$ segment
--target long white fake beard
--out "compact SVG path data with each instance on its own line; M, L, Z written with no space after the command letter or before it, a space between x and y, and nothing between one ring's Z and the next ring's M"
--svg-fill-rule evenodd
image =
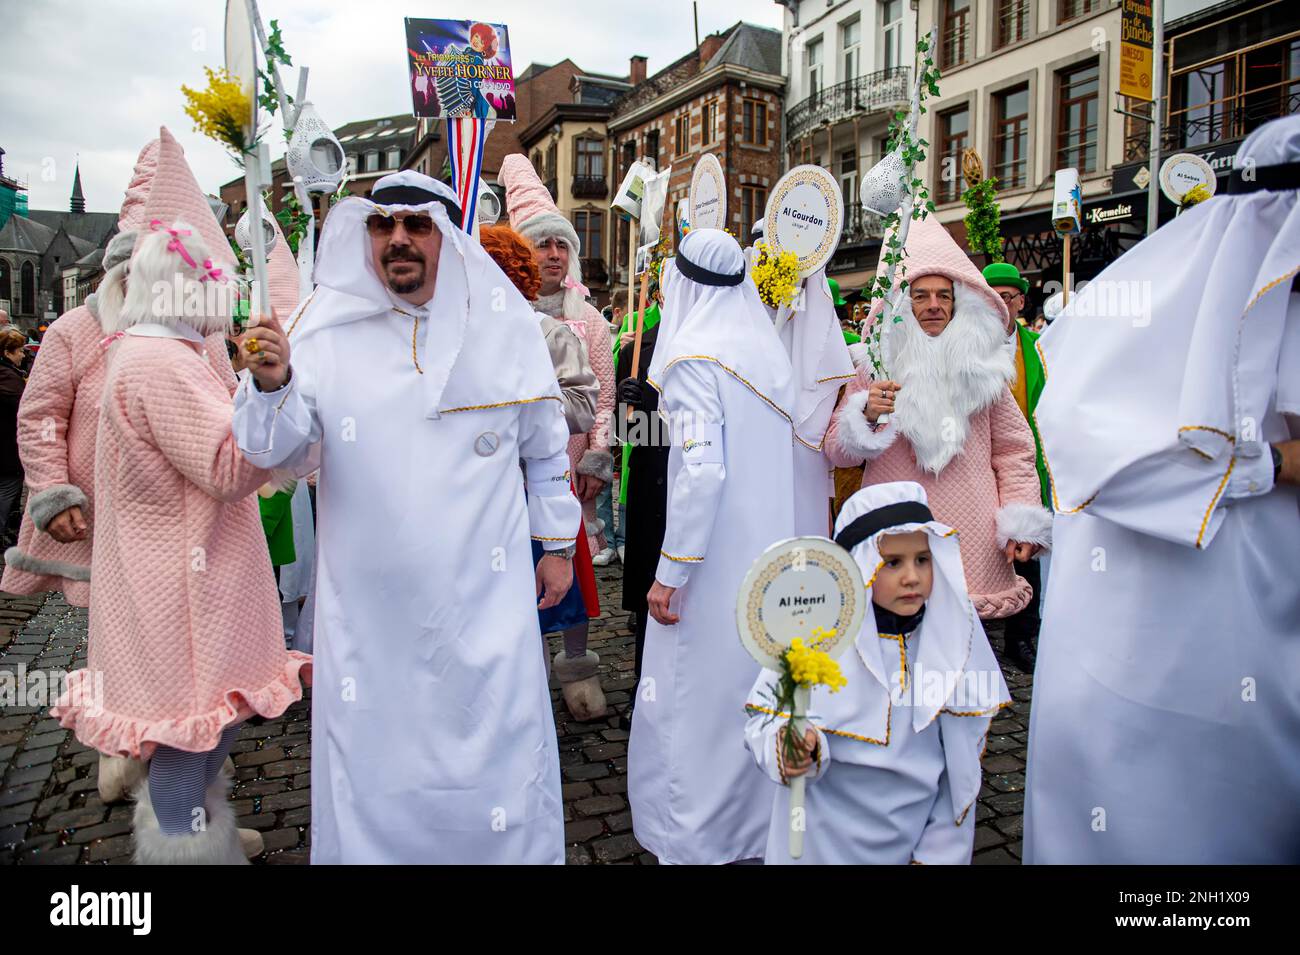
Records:
M953 318L939 337L928 336L912 313L910 300L904 296L900 313L903 320L891 326L889 373L902 387L896 397L893 418L896 429L911 442L919 466L937 475L962 449L969 432L969 417L998 400L1015 376L1015 363L1006 346L1006 335L999 312L981 296L955 281Z

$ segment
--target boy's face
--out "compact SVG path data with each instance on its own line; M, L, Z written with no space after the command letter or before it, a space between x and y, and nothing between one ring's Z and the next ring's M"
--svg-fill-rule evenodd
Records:
M905 534L883 535L879 542L880 555L884 563L877 573L873 586L873 600L879 606L902 616L909 616L918 612L929 598L933 587L933 566L927 533L923 531L914 531Z

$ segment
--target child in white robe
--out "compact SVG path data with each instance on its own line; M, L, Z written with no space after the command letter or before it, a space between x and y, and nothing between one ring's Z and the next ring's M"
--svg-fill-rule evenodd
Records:
M784 760L782 741L789 714L775 715L769 705L778 674L764 669L749 695L746 741L760 768L782 786L775 797L765 858L767 864L969 864L974 841L974 803L981 787L980 761L992 717L1011 702L1006 685L967 590L955 531L931 518L924 489L910 481L865 487L848 499L836 522L836 540L853 554L867 582L868 609L860 632L837 660L848 683L837 692L820 685L812 690L808 727L797 762ZM789 781L799 775L807 776L804 847L800 860L789 858Z

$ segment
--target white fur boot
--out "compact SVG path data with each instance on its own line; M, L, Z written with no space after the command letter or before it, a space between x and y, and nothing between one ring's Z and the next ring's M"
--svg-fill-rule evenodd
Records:
M112 804L126 799L143 779L147 777L148 767L147 761L137 760L126 757L110 756L100 754L97 772L97 786L101 801L106 804Z
M248 861L243 850L233 811L227 799L229 781L219 774L217 778L208 788L205 799L206 825L201 831L186 835L170 836L162 833L152 806L147 778L137 787L134 819L136 848L133 861L138 865L247 865Z
M604 716L607 712L606 700L600 685L598 672L599 656L589 648L583 657L569 659L562 648L554 658L553 665L554 674L561 684L566 707L574 718L584 722Z

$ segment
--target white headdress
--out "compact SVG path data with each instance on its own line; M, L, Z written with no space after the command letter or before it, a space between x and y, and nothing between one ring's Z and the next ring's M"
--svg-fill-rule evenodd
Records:
M1216 507L1237 456L1267 454L1260 432L1276 397L1276 409L1285 411L1288 382L1277 374L1293 278L1300 269L1300 172L1300 117L1290 116L1263 125L1240 146L1229 190L1193 207L1123 255L1070 300L1051 332L1039 341L1047 381L1035 413L1058 512L1105 505L1113 495L1146 489L1155 503L1163 487L1203 489L1204 511L1156 521L1141 530L1188 546L1206 546L1222 521L1223 509Z
M483 248L459 228L460 209L449 186L413 171L406 170L380 179L369 198L348 197L332 209L323 228L314 274L318 289L299 309L292 334L295 345L324 329L359 321L391 318L395 312L416 310L399 305L374 266L366 221L373 213L428 213L442 236L434 297L427 305L431 333L439 337L421 365L428 417L435 418L446 411L559 396L552 366L532 308Z
M663 300L657 340L647 378L659 389L676 363L692 360L712 360L789 418L794 407L795 391L790 362L752 282L747 281L744 254L735 239L718 229L695 229L681 241L676 258L665 261L660 275Z

